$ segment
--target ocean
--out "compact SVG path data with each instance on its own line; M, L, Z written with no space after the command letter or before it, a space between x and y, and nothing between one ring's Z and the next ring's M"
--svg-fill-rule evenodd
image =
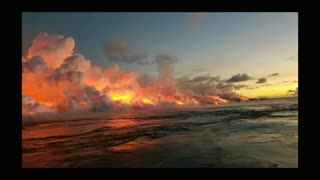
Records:
M66 120L60 119L43 121L28 119L23 119L22 134L22 168L29 168L37 167L42 168L199 168L298 168L298 98L283 98L259 100L225 105L211 105L195 107L187 107L165 108L149 110L136 110L129 112L103 113L96 117L75 118Z

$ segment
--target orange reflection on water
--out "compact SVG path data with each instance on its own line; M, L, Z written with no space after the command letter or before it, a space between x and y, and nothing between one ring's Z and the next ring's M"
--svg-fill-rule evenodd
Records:
M108 125L113 128L118 128L133 127L138 126L140 123L139 122L135 120L125 119L119 119L115 120L110 120L108 121Z
M130 141L130 142L116 146L110 149L114 152L125 152L132 151L136 149L141 146L141 142L137 141Z
M59 125L55 126L50 124L43 124L41 125L37 125L37 126L32 128L32 130L23 130L22 133L22 137L23 141L25 139L40 138L44 138L54 136L66 136L74 134L70 126L66 125Z

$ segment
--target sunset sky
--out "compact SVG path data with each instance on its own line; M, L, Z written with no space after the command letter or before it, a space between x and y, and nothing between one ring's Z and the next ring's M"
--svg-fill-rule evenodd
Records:
M34 38L41 32L73 37L76 42L75 52L79 52L96 64L102 67L108 67L115 63L109 60L106 54L105 46L109 43L120 43L121 47L134 54L142 54L147 56L147 61L152 62L157 54L166 54L177 57L177 61L174 66L175 77L188 76L192 77L208 75L219 76L223 79L230 80L234 76L235 81L230 81L233 85L238 87L235 91L240 94L250 97L266 97L292 95L298 86L298 13L22 13L22 55L25 56ZM115 62L121 69L154 75L157 73L157 67L154 63L145 64L137 63ZM249 77L235 76L244 73Z

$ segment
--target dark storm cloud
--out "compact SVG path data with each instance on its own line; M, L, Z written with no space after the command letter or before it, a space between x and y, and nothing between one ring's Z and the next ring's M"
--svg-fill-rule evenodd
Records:
M257 84L266 83L267 81L267 79L265 78L259 78L257 82L255 83Z
M249 76L245 73L244 74L240 75L242 74L238 74L231 77L230 79L226 80L226 82L232 83L246 81L252 79L253 79L253 78Z
M274 73L269 75L266 77L279 76L279 73Z

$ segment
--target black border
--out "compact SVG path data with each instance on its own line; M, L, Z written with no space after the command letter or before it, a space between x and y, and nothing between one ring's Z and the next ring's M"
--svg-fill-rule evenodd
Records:
M74 0L64 1L56 1L50 2L48 1L40 3L39 1L33 0L34 3L31 4L32 0L20 2L21 11L45 11L43 12L52 11L66 11L89 12L93 11L110 12L130 12L134 11L151 12L161 12L165 11L178 12L190 11L227 12L233 12L237 11L242 12L246 11L257 12L263 11L282 12L296 12L298 9L298 0L213 0L199 0L195 1L189 0L190 1L182 0L164 0L160 1L150 0L138 0L134 1L130 0L112 1L91 0L89 1L82 0L78 1Z
M318 118L305 118L306 115L314 111L306 105L306 97L313 92L308 93L306 87L308 79L304 75L316 75L308 70L306 66L301 59L305 60L307 55L302 50L306 48L301 44L307 33L302 33L302 24L306 24L302 17L302 8L298 6L298 0L255 0L251 1L247 0L217 0L190 2L192 1L176 1L170 0L157 2L153 1L131 0L114 1L110 2L101 0L99 1L78 1L74 0L64 1L29 1L18 2L13 22L16 23L16 27L11 26L7 30L14 35L8 36L10 41L15 41L15 43L7 43L5 44L12 47L13 53L3 52L6 54L16 54L14 58L9 55L10 63L9 67L2 77L8 77L10 74L10 81L15 83L17 87L7 88L1 88L8 91L7 93L16 93L7 97L12 103L12 97L17 101L11 105L7 105L10 112L8 121L3 126L5 131L1 131L4 141L3 152L1 153L5 161L1 163L4 167L0 175L11 176L23 176L23 178L35 177L49 178L78 176L97 177L128 176L132 178L135 176L146 176L152 179L166 175L168 178L175 177L187 177L192 175L197 178L206 178L207 176L219 178L237 178L242 176L248 179L265 178L269 179L273 177L278 178L289 177L298 178L304 176L315 177L317 173L311 169L316 167L309 162L316 157L318 152L314 141L317 141L316 130L314 124L308 126L308 120L315 120ZM16 47L21 47L21 12L62 12L60 11L71 12L166 12L267 12L299 12L299 169L21 169L21 152L22 148L21 137L21 123L16 123L21 117L21 90L21 82L20 69L17 68L17 72L12 72L15 68L10 68L13 67L21 67L21 50ZM307 71L302 73L302 69ZM3 117L3 122L7 119ZM314 59L312 56L308 59ZM8 149L7 146L13 146ZM317 93L315 89L313 93Z

